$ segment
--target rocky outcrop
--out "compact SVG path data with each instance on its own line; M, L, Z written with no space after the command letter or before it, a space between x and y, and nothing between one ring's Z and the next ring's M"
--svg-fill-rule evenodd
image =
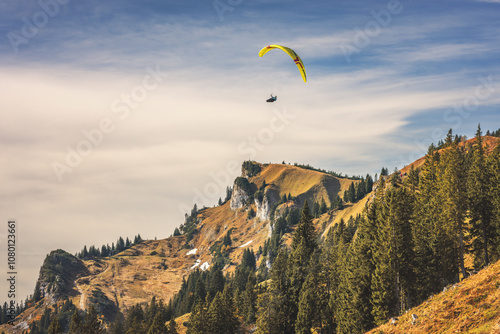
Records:
M233 190L232 195L230 201L230 207L232 210L236 210L241 208L245 206L248 200L249 196L246 191L239 187L235 184Z
M252 161L245 161L242 165L242 176L246 178L252 177L257 175L261 172L262 168L260 164L256 162Z
M259 201L259 198L255 198L255 204L257 209L256 216L262 221L268 220L270 219L272 207L279 201L279 192L275 189L269 187L264 190L264 194L261 201Z
M231 197L230 204L230 209L235 210L242 208L247 204L249 199L252 194L252 188L247 178L243 177L239 177L235 179L235 180Z
M41 268L37 286L42 297L45 297L46 302L53 304L66 295L71 293L74 288L74 282L77 276L84 274L88 274L88 270L83 261L68 253L60 249L51 252L46 258Z

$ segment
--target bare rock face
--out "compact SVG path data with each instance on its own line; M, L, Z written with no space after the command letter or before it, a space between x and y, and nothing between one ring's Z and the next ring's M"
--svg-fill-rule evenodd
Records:
M245 206L249 198L249 195L247 191L239 184L235 181L232 194L230 201L230 207L232 210L236 210L241 208Z
M260 220L264 221L270 219L271 211L272 207L279 201L279 193L276 189L270 188L265 188L264 195L261 203L257 197L255 200L257 210L256 215Z
M88 274L88 270L83 261L68 253L59 249L58 250L52 251L46 258L41 268L37 286L42 297L45 297L46 302L53 304L58 301L61 297L70 293L74 288L74 281L78 275L84 274Z

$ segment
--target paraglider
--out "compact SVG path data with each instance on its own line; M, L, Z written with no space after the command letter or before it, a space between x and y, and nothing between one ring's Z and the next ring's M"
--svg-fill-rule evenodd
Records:
M277 100L277 96L273 96L272 93L270 98L265 101L267 102L275 102Z
M305 68L303 63L299 56L291 49L287 47L279 45L269 45L260 50L259 55L261 57L269 51L276 48L280 49L289 55L294 61L300 71L302 77L304 82L307 82Z

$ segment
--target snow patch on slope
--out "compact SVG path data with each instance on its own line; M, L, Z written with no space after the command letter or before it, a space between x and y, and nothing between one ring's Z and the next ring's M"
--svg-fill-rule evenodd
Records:
M199 259L197 259L194 265L190 268L191 270L199 266L201 262L201 260Z
M238 247L241 248L245 247L249 245L254 241L252 240L251 240L246 243Z
M206 271L210 266L211 265L207 263L209 262L205 262L201 265L200 269L203 271Z

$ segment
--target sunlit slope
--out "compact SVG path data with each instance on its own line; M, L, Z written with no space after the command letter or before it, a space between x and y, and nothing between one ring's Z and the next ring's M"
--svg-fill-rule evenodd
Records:
M113 302L120 308L128 308L138 303L149 301L154 294L168 301L180 288L182 277L189 268L190 256L186 255L186 251L182 249L183 237L174 237L169 239L144 241L140 244L136 245L113 257L96 260L84 261L92 274L75 280L81 295L74 300L75 305L85 309L94 290L99 289Z
M225 272L232 272L240 261L245 249L252 249L256 252L271 234L270 221L248 215L252 211L259 211L254 201L249 201L243 208L231 209L229 200L221 205L198 210L196 232L188 243L184 235L158 240L147 240L111 257L82 261L84 267L76 276L72 274L71 295L57 297L63 300L65 296L73 301L77 308L86 309L97 301L103 305L103 309L110 314L117 310L125 311L137 303L144 304L149 302L153 296L168 301L180 290L183 281L196 267L206 271L212 264L213 254L212 249L214 245L221 244L225 235L231 230L232 245L224 250L231 261L225 268ZM312 204L324 200L328 206L337 195L343 196L343 192L352 184L360 181L340 178L321 172L284 164L258 164L261 168L260 173L247 179L258 188L265 182L268 188L282 196L289 194L295 198L280 206L285 207L300 207L306 199ZM349 204L342 211L330 211L314 221L317 227L318 232L322 232L343 218L347 220L350 216L361 212L367 200L363 200L353 205ZM29 309L15 322L25 326L40 317L45 307L54 307L54 298L45 298ZM291 236L285 235L285 240L289 240ZM22 332L13 329L12 333ZM74 256L66 253L69 258Z
M340 178L324 173L318 171L305 169L300 167L284 164L270 164L268 165L262 165L262 170L259 175L250 179L259 186L260 186L264 180L268 184L275 186L279 191L280 196L291 194L291 196L300 198L302 200L306 199L310 202L320 202L323 198L328 206L332 200L338 194L342 197L344 191L348 189L351 183L359 182L345 178Z
M390 322L368 332L374 334L385 333L500 333L500 261L454 285L447 287L445 291L431 297L421 305L410 310L393 324ZM412 315L417 315L414 322Z
M486 153L491 153L496 146L500 143L500 138L496 137L488 136L483 136L482 139L484 148ZM408 173L412 167L416 169L417 168L422 166L425 162L425 155L412 163L399 170L403 173ZM476 143L477 139L476 138L472 138L468 140L460 143L460 146L467 148ZM442 148L439 152L443 152Z

